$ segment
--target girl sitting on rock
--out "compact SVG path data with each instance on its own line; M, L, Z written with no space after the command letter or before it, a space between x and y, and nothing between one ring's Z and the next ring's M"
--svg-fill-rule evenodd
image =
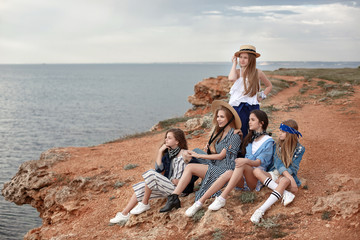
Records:
M268 171L268 167L272 165L272 158L274 141L266 131L268 124L268 118L266 113L260 110L253 110L250 115L249 126L250 131L244 140L242 147L247 149L246 150L245 158L239 158L235 159L235 169L230 169L222 174L212 186L186 211L185 215L192 217L197 211L201 209L205 201L215 193L221 193L217 195L214 202L209 207L209 209L214 211L224 207L229 193L237 186L248 190L252 190L261 185L256 177L253 173L254 168L258 168L264 171ZM222 193L218 191L228 183ZM245 149L241 150L245 153Z
M298 130L298 126L296 121L290 119L280 124L280 133L275 147L274 148L274 164L275 170L269 173L265 172L260 169L255 169L254 174L263 184L273 190L273 191L269 197L261 207L257 209L251 217L251 221L258 224L267 209L268 209L282 197L283 204L285 206L292 202L295 196L293 193L296 193L301 183L297 176L300 162L305 151L305 148L299 143L298 139L301 134Z
M256 68L256 59L261 55L257 52L255 47L251 45L242 45L232 58L233 65L227 78L234 83L230 90L230 97L229 104L235 108L242 122L242 127L241 129L244 139L248 133L249 124L248 126L250 113L252 110L259 109L259 102L264 99L272 91L272 85L264 73L260 70ZM265 90L259 93L260 89L260 81L266 86ZM238 61L238 57L240 69L236 69Z
M220 175L229 170L233 170L235 166L235 159L240 149L241 139L239 135L234 133L234 129L240 129L241 125L240 119L235 110L226 102L219 100L215 100L212 104L212 110L214 114L213 121L214 130L207 147L207 153L203 152L201 153L193 151L188 151L191 157L209 160L207 164L190 164L186 166L184 173L174 191L169 195L165 206L159 212L166 212L170 211L174 208L179 208L180 206L179 194L185 189L186 185L190 182L193 175L203 178L200 189L196 193L196 200L198 200L216 180Z
M171 129L166 132L164 142L158 151L155 164L155 170L149 170L143 174L144 181L133 185L134 194L132 196L130 200L122 212L118 212L114 218L110 219L110 224L124 223L128 220L131 214L135 215L140 214L150 209L149 199L165 197L172 193L179 181L179 180L183 173L186 164L184 160L184 153L187 152L188 147L184 132L179 129Z

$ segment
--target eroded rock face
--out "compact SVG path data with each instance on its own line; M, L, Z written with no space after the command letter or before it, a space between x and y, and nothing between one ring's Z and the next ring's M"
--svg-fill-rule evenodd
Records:
M10 182L5 183L2 193L6 200L16 203L18 205L29 204L39 211L44 225L54 224L68 218L70 216L92 199L92 195L107 191L106 189L113 184L112 177L107 175L108 171L105 171L98 175L90 178L85 178L80 176L70 179L64 174L56 174L49 169L55 164L59 162L66 161L70 158L70 154L63 149L52 149L47 151L42 154L39 160L34 160L23 163L20 167L16 175L12 178Z
M196 84L194 88L194 95L188 97L188 101L195 107L187 111L186 116L192 116L197 115L204 114L210 111L211 104L214 100L223 99L227 99L229 91L232 85L232 82L228 81L227 77L223 76L219 76L216 78L209 78L202 81Z
M343 192L338 192L328 196L319 198L316 203L312 208L313 213L328 211L334 211L336 217L348 218L358 213L360 205L360 191L347 191Z
M188 120L184 125L186 131L192 131L202 129L206 129L211 127L212 121L212 116L206 115L204 117L198 118L193 118Z
M321 197L318 198L315 204L312 208L312 212L314 213L327 211L335 213L335 218L341 218L345 219L353 216L359 212L360 204L360 190L350 190L355 186L360 183L360 178L351 178L349 175L336 173L335 174L331 174L326 177L327 179L335 189L335 191L339 192L332 193L327 196Z
M54 182L54 174L47 171L52 165L59 161L64 161L69 157L68 154L60 149L51 149L41 154L40 160L35 160L24 162L19 168L19 170L15 176L11 180L11 181L4 184L4 188L2 190L2 194L8 202L9 201L13 202L19 205L26 204L30 204L34 207L38 208L42 208L38 202L39 198L38 193L42 189L50 185Z

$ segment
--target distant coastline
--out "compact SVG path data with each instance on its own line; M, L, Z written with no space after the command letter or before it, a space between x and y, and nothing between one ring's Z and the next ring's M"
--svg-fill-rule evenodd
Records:
M282 67L297 68L352 68L356 68L360 66L360 61L256 61L259 68L266 66L274 66L281 65ZM51 65L78 65L76 66L83 65L177 65L175 64L184 65L190 64L195 65L210 65L214 64L221 65L229 65L231 62L145 62L141 63L127 62L121 63L0 63L0 66L13 65Z

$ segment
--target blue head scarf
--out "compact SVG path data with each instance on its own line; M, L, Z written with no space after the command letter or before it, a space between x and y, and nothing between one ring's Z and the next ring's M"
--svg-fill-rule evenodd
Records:
M297 130L282 123L281 122L279 129L280 127L280 130L293 134L295 134L299 137L300 135L302 138L302 134L298 131Z

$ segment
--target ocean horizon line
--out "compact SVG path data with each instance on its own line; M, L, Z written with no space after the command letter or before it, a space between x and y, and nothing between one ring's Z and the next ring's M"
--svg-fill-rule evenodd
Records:
M186 61L182 62L112 62L114 63L108 62L95 63L93 62L85 63L87 62L81 63L0 63L0 65L141 65L172 64L205 64L203 65L210 64L228 64L232 62L228 61L195 61L193 62L189 61ZM359 61L322 61L318 60L302 61L303 60L295 61L288 61L284 60L278 61L267 61L263 60L265 61L257 61L257 63L261 65L265 63L319 63L360 63L360 59Z

